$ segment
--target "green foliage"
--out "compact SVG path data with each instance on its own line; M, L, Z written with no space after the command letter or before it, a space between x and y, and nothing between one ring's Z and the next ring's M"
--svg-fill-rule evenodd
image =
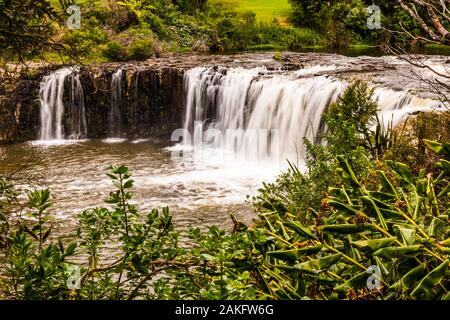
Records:
M405 36L404 28L412 35L420 36L423 31L397 4L390 1L378 1L382 11L382 23L386 30L394 30L395 34L381 30L369 30L367 26L367 6L373 2L362 0L340 1L292 0L291 25L284 20L286 3L275 3L279 8L273 20L273 8L258 4L253 1L238 4L234 1L177 0L69 1L28 1L0 1L0 50L4 59L30 59L43 56L50 57L60 54L62 58L80 61L142 59L147 58L160 51L220 51L258 49L285 50L298 50L308 46L325 45L336 48L346 47L363 43L375 45L389 42L392 38L401 43L409 41L409 36ZM81 29L69 30L66 25L68 15L66 8L73 3L80 5L82 10ZM142 39L141 34L151 34L150 39ZM124 49L118 50L117 42Z
M7 244L7 237L11 227L11 217L12 213L16 211L13 205L18 202L17 198L18 194L13 185L6 178L2 177L0 179L0 248L4 248Z
M115 41L109 41L102 49L102 53L108 60L113 61L122 61L127 59L127 53L125 49L121 46L119 42Z
M424 139L433 140L440 142L450 141L450 111L438 113L421 113L411 116L402 124L395 129L392 139L392 146L387 149L384 159L397 161L405 163L412 168L413 172L417 173L421 168L425 168L429 172L435 171L434 164L438 158L435 153L426 148Z
M209 0L210 3L224 6L228 8L232 8L238 12L251 11L255 13L258 21L263 22L271 22L275 20L285 22L290 12L290 5L289 0L222 0Z
M336 48L349 46L351 42L356 43L360 42L362 37L369 40L365 33L368 33L366 25L367 21L367 14L366 9L361 0L344 1L308 1L292 0L292 12L291 19L294 24L303 27L311 28L320 32L326 36L329 45Z
M258 296L264 297L263 292L258 292L261 280L254 277L257 267L264 257L254 249L257 245L253 234L245 232L248 228L236 222L234 231L230 235L214 226L210 228L208 233L204 234L198 229L191 229L188 236L194 244L193 248L184 259L193 262L197 266L191 270L178 271L173 275L177 280L174 287L170 289L171 294L167 297L179 299L238 300L254 299ZM266 240L261 234L259 240Z
M374 2L370 0L353 0L349 1L331 0L324 1L314 0L291 0L292 6L291 20L294 25L302 27L308 27L321 33L326 37L328 45L335 48L346 47L352 44L364 43L375 44L388 43L393 37L397 43L404 43L410 40L404 30L406 30L416 36L420 35L422 31L406 12L405 13L395 1L380 1ZM370 30L367 26L368 17L367 7L374 4L381 8L381 23L385 30L393 30L394 32L385 32L382 30Z
M5 57L25 59L41 53L42 50L54 45L54 42L49 39L55 31L51 22L59 19L59 12L51 5L50 1L34 0L0 0L0 51Z
M0 296L9 299L120 299L124 300L141 299L252 299L257 295L258 281L250 275L263 256L254 252L253 237L246 233L247 227L235 220L235 232L229 234L212 226L207 234L197 229L189 231L190 247L179 245L180 234L176 232L168 208L164 208L161 212L154 210L147 214L142 213L131 203L133 182L127 166L112 167L108 175L115 187L106 200L108 207L87 210L79 214L79 229L72 237L76 240L65 247L62 241L50 238L51 229L48 210L51 206L50 190L39 190L28 193L28 216L37 222L32 224L27 220L21 220L15 228L7 228L2 235L0 287ZM2 203L8 203L15 198L15 193L8 184L2 184ZM12 219L2 212L2 217L11 225Z
M389 161L394 178L386 178L392 172L377 171L381 181L373 188L357 178L356 174L344 157L339 157L340 177L340 187L331 188L319 211L312 210L301 220L293 214L275 208L261 212L264 230L275 238L273 249L268 252L270 271L264 275L270 293L281 299L305 297L316 299L336 299L340 298L361 299L442 299L449 290L448 268L449 208L450 170L443 165L437 165L441 168L436 178L423 172L414 176L406 165ZM449 144L427 143L439 150L447 160L450 155ZM371 276L372 270L379 270L379 275ZM373 287L378 282L379 286Z
M125 166L113 167L108 175L115 187L106 200L108 207L86 210L79 215L79 228L75 241L64 246L63 242L50 237L48 209L52 206L49 190L37 190L28 194L26 215L35 219L21 221L17 226L4 229L6 238L2 243L1 296L11 299L300 299L446 299L450 285L448 271L450 248L449 202L450 192L450 144L426 140L426 145L439 155L436 175L428 174L423 170L414 175L406 164L391 161L387 162L391 169L375 171L378 177L377 183L360 179L345 156L337 156L338 185L329 188L319 209L310 208L301 215L275 201L272 207L259 208L261 221L251 229L232 217L234 228L230 234L213 226L205 233L196 228L189 231L187 244L180 245L180 234L175 231L168 209L143 214L131 203L134 180ZM1 184L2 220L12 221L4 211L16 197L16 193L7 183ZM73 267L80 273L74 276ZM75 259L81 266L71 263Z
M318 33L306 28L297 28L276 20L262 22L256 19L255 13L250 11L236 11L233 6L224 6L219 3L193 0L149 0L91 1L80 3L82 10L81 29L69 30L64 23L68 17L65 9L69 3L60 4L54 1L47 3L40 18L53 22L43 25L38 39L28 45L24 41L33 37L13 36L0 28L0 34L5 40L5 46L0 48L0 52L10 50L12 54L30 52L23 58L32 58L44 51L46 57L53 57L58 53L64 58L84 62L112 60L146 59L162 51L219 51L260 49L295 50L315 45L322 40ZM35 19L27 15L19 16L22 22ZM49 46L50 36L57 35L54 46ZM37 27L30 24L19 31L25 33L28 29ZM26 5L32 7L37 5L35 1L28 1ZM14 12L13 8L4 9L5 15ZM14 2L13 5L20 6Z
M51 229L47 209L51 206L49 190L36 190L28 194L28 206L30 210L26 215L36 220L34 224L21 223L16 230L9 230L3 250L5 260L3 274L6 279L1 281L4 288L2 293L11 298L18 299L64 299L68 293L68 289L66 285L67 277L67 268L66 257L71 255L76 245L75 243L70 245L71 249L66 251L61 245L57 245L49 240Z
M138 60L142 60L150 57L154 52L154 46L153 42L149 39L135 39L129 48L129 57L132 59Z
M414 175L409 166L400 162L388 161L383 165L378 162L369 161L395 149L395 144L390 145L391 136L389 128L383 132L379 128L374 131L368 129L380 123L376 116L377 106L371 99L372 93L363 82L357 81L350 85L337 101L332 105L324 118L328 130L323 137L327 144L323 146L315 146L307 142L307 173L301 173L294 165L274 183L264 185L254 202L261 218L258 228L262 233L272 237L273 243L268 245L265 263L269 266L267 273L262 276L268 284L266 293L281 299L437 299L446 298L450 283L448 279L449 237L450 144L421 140L434 154L434 169L429 171L424 169Z

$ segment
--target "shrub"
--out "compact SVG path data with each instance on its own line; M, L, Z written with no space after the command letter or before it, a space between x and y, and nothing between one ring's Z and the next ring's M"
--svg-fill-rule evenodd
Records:
M153 41L150 39L137 39L132 42L128 49L128 52L129 58L137 60L141 60L146 59L150 57L155 53L155 49Z
M189 230L190 248L179 244L180 235L175 229L168 208L157 210L144 214L131 204L133 181L127 167L112 167L108 174L115 187L106 200L107 206L86 210L78 215L79 227L76 233L72 235L74 241L66 244L51 235L52 229L48 209L52 206L50 190L37 190L28 193L29 214L35 223L21 218L13 225L16 218L8 213L19 198L13 187L4 179L0 180L0 264L0 297L11 299L124 299L255 299L258 282L249 272L254 271L254 265L262 256L252 250L252 236L246 233L247 227L235 220L235 231L230 234L212 226L207 234L197 229ZM111 262L111 247L115 251Z
M34 221L19 220L18 226L13 226L13 218L4 210L18 200L17 193L8 183L0 183L0 212L2 231L0 251L4 268L0 269L0 296L12 299L285 299L449 299L448 256L450 249L449 201L450 193L450 144L426 140L427 146L439 155L436 176L423 170L415 176L405 164L389 161L390 171L378 170L378 184L367 184L357 177L345 156L337 156L337 185L329 189L319 209L310 208L302 216L273 201L271 207L259 208L261 221L251 229L233 218L234 226L231 234L212 226L206 234L195 228L189 231L190 243L188 247L179 245L180 234L176 232L167 208L160 213L156 209L144 215L131 203L133 182L126 166L112 167L109 175L115 187L106 200L108 206L84 211L80 215L76 241L66 245L50 236L52 228L49 222L48 209L52 206L49 190L39 190L28 193L29 214ZM78 275L71 273L74 257L83 262ZM117 258L113 263L104 253L106 248L114 248Z
M109 60L112 61L122 61L127 59L127 53L125 49L123 48L121 44L116 41L111 41L106 44L106 45L102 51L104 56Z
M435 140L439 142L450 141L450 111L438 113L420 113L416 115L409 116L404 122L396 127L394 131L392 147L389 148L384 158L386 159L405 163L412 168L413 172L417 173L421 168L425 168L429 171L433 171L435 163L437 159L436 155L425 147L424 139Z
M267 235L271 235L273 240L268 245L265 262L269 268L263 276L267 284L267 292L280 299L299 299L303 298L322 299L449 299L450 281L448 275L450 241L449 224L450 211L448 206L450 185L450 145L427 141L429 147L440 154L441 160L437 163L438 173L434 176L423 171L414 176L404 163L388 162L392 172L378 171L379 181L375 187L368 186L358 179L345 157L339 156L340 186L329 189L329 195L325 197L320 210L310 210L304 218L300 219L291 212L274 207L260 212L262 227Z

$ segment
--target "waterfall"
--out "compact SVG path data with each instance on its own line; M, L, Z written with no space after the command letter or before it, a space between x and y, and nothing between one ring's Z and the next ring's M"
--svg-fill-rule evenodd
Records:
M121 120L122 122L120 107L122 103L122 89L123 69L119 69L113 74L111 84L111 95L110 108L108 117L109 127L109 137L114 138L120 138L122 134Z
M73 70L68 68L64 68L44 77L40 85L40 111L41 121L40 140L56 140L71 139L78 140L86 137L87 129L85 113L84 96L83 88L78 74L74 74Z
M303 159L305 153L303 142L305 138L315 143L320 143L320 137L324 129L322 115L331 103L336 100L346 87L346 83L328 76L316 76L317 71L333 71L335 66L314 67L292 72L270 71L264 68L245 69L241 68L195 68L187 71L185 75L186 107L184 126L185 132L194 133L194 140L203 142L203 147L231 151L240 157L248 158L249 153L255 153L258 160L280 156L277 160L283 161L287 158L295 161ZM379 103L381 119L386 123L392 120L396 124L405 114L415 111L425 111L439 107L439 103L429 99L421 99L404 92L398 92L382 87L374 87L374 99ZM192 145L192 141L185 139L185 144ZM274 151L274 147L278 148L279 154ZM197 129L202 130L200 137Z

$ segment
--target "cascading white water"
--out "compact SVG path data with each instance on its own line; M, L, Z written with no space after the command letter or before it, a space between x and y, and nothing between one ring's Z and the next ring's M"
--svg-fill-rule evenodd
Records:
M120 138L122 133L121 122L122 121L120 107L122 103L122 85L123 69L119 69L113 74L111 84L111 95L110 108L108 117L109 137L112 138Z
M426 112L428 111L441 109L442 107L441 102L433 100L421 98L402 91L397 91L384 87L375 87L373 98L377 102L381 109L379 114L380 118L386 126L391 120L394 125L398 123L408 114L422 111Z
M84 96L83 88L78 74L74 74L73 70L68 68L64 68L44 77L40 85L40 103L41 107L40 111L41 121L40 140L46 141L51 140L56 140L71 139L76 140L86 138L87 129L85 113ZM65 89L69 89L66 93Z
M324 130L322 115L329 105L342 93L347 85L341 81L327 76L314 76L318 72L335 70L337 66L315 66L292 72L271 72L264 68L245 69L241 68L194 68L185 73L186 109L184 128L195 135L197 127L201 122L205 132L202 137L208 148L231 151L240 158L248 158L250 152L256 152L257 160L271 159L284 161L287 157L293 161L304 159L304 138L319 144L321 134ZM438 108L440 103L429 99L422 99L404 92L397 92L384 87L374 86L374 99L379 103L381 119L386 123L390 121L397 123L405 114L415 111L427 111ZM273 130L277 130L278 154L273 152L274 140L270 140ZM227 130L233 130L232 138L228 140ZM268 131L269 138L264 137ZM274 159L275 154L278 158Z

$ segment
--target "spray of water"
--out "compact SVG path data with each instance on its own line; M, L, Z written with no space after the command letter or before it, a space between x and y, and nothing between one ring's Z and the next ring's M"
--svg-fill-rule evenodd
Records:
M111 95L110 108L108 117L109 137L112 138L120 138L122 134L122 130L121 123L122 121L120 108L122 103L122 86L123 70L119 69L113 74L111 84Z
M40 93L39 93L41 109L40 110L41 121L40 140L45 141L70 139L71 140L77 140L85 138L87 133L87 129L85 113L84 94L83 88L78 74L75 74L73 70L68 68L63 68L43 78L40 87Z

